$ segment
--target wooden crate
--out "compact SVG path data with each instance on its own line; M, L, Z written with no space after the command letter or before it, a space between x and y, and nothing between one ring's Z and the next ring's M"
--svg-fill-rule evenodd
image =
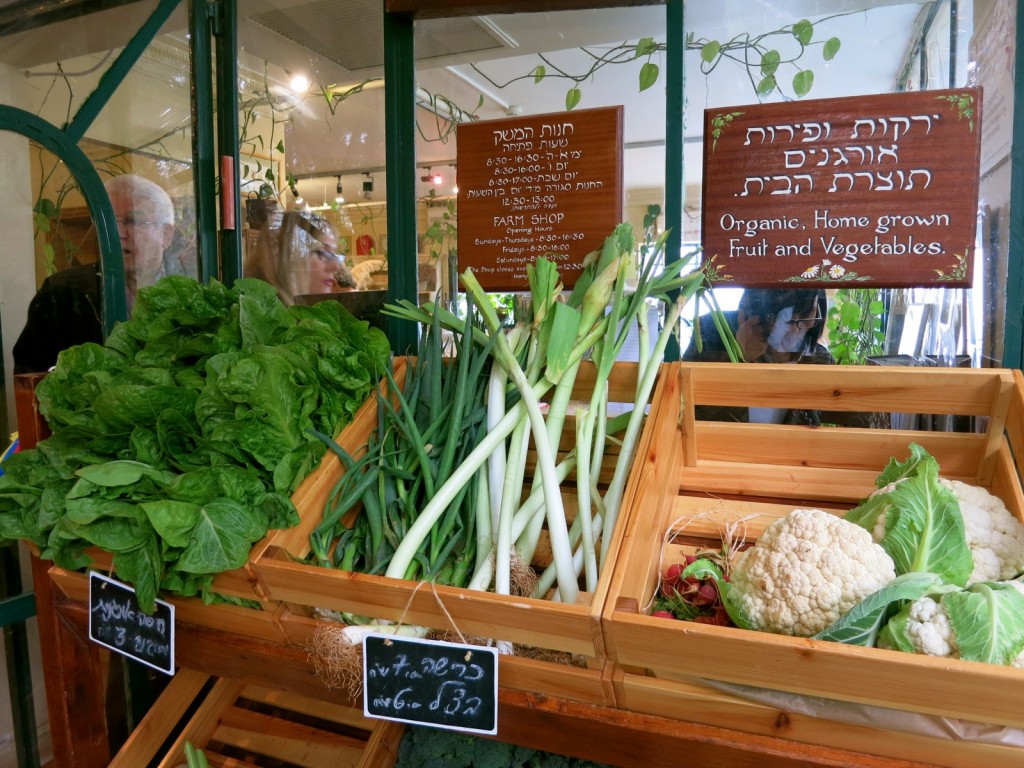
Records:
M598 674L595 682L603 681L602 636L600 618L611 568L607 566L595 592L582 594L576 604L564 604L547 600L508 596L370 575L327 569L303 562L310 550L309 535L321 519L325 498L344 470L335 460L332 474L320 476L321 483L300 501L301 522L296 528L276 532L252 565L268 596L289 606L294 616L311 615L310 608L344 611L445 630L457 629L462 635L490 638L587 657ZM356 457L364 453L369 434L376 423L376 404L371 400L364 404L352 423L342 432L338 442ZM623 364L615 369L609 395L610 402L632 402L638 371L636 364ZM593 366L583 365L575 387L579 398L588 400L593 389ZM610 701L610 688L601 682L600 704ZM610 546L609 564L613 560L620 534L618 530Z
M185 765L185 742L203 750L211 766L241 765L274 767L288 764L310 768L389 768L394 765L404 726L393 722L366 719L360 710L344 704L310 698L264 688L235 679L212 677L197 671L181 669L109 765L113 768L137 768L145 765L172 768Z
M1014 727L1024 727L1024 670L656 618L646 615L675 534L684 531L687 542L719 547L722 524L743 518L747 536L754 539L767 523L797 506L812 505L842 513L875 489L874 481L891 456L906 458L910 441L919 443L938 459L942 475L982 485L1003 499L1016 517L1024 519L1018 457L1024 456L1024 382L1019 371L984 369L911 369L752 365L678 364L667 365L658 401L651 406L650 447L635 470L635 489L603 614L605 645L609 658L622 668L614 674L617 703L626 709L664 715L690 708L703 678L901 710ZM950 414L974 417L982 431L967 433L705 422L694 419L695 405L794 407L838 411ZM940 766L1024 764L1024 751L978 758L977 745L937 741L927 754ZM796 739L842 747L850 742L837 725L805 719ZM861 742L865 750L905 757L915 738L884 731ZM735 728L744 705L737 699L719 722ZM750 716L750 729L771 729L772 715ZM715 692L706 699L718 706L730 697ZM791 724L793 713L774 712Z

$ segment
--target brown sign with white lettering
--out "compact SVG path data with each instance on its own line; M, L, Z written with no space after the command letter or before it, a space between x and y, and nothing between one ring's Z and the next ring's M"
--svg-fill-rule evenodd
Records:
M457 127L458 237L459 270L470 269L484 288L491 291L527 291L526 267L543 255L554 261L567 289L576 283L585 256L600 247L622 219L622 193L623 107L612 107L461 124Z
M980 88L906 93L713 109L705 112L702 242L713 282L760 287L790 284L905 287L938 284L955 287L970 286L978 200L981 94Z

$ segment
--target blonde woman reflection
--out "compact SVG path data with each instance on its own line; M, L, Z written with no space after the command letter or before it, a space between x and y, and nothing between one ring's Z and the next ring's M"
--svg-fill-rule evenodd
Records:
M244 276L262 279L275 287L281 301L287 305L294 304L298 296L334 292L340 284L344 284L348 272L343 255L337 253L338 241L334 229L326 219L312 212L300 211L288 211L283 214L279 226L264 231L256 247L245 259Z

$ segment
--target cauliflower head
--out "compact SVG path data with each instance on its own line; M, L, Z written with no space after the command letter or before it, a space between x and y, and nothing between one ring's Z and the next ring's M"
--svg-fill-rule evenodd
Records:
M740 554L731 571L731 592L754 629L781 634L809 637L824 629L867 596L885 586L896 577L893 559L874 541L866 529L820 509L796 509L769 525L753 547Z
M974 561L974 566L967 584L988 581L1008 581L1024 572L1024 525L1009 512L1002 500L983 488L959 481L940 478L939 482L953 492L958 501L964 524L966 539Z
M950 616L948 604L939 596L931 596L925 595L913 601L905 610L905 621L901 628L901 639L895 642L884 634L878 646L882 648L891 648L938 657L953 658L961 658L961 651L953 621ZM1008 660L1008 665L1017 668L1024 668L1024 649ZM1024 584L1014 580L999 582L1009 586L1024 596ZM995 643L986 643L989 647Z
M973 569L967 580L967 585L989 581L1009 581L1024 572L1024 525L1006 507L1002 500L984 488L955 480L938 477L938 482L953 493L957 501L964 527L965 538L973 560ZM871 531L874 542L881 542L886 534L886 512L882 511L876 519ZM904 480L900 479L873 492L869 498L887 495Z

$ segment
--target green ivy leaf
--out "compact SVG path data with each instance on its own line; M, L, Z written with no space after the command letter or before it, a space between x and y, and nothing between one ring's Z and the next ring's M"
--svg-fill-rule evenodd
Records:
M639 58L645 56L649 56L657 50L657 45L652 37L646 37L639 40L636 45L635 54L635 58Z
M793 25L792 34L800 44L806 46L810 44L813 36L813 26L811 22L804 18Z
M710 63L715 60L718 56L722 45L717 41L711 41L702 46L700 54L702 60L707 63Z
M793 88L798 98L804 96L811 90L813 84L814 76L812 70L802 70L795 75L793 79Z
M777 50L770 50L762 56L760 68L762 75L767 76L774 75L779 66L781 57Z
M823 57L825 61L830 61L834 59L841 47L841 41L836 37L832 37L824 43L823 50Z
M641 68L639 76L639 90L643 91L651 87L657 80L659 76L659 69L657 65L651 62L646 62Z
M283 139L278 142L278 143L275 148L279 152L283 154L285 151L283 140Z
M840 321L843 325L850 326L859 324L861 317L861 307L854 301L844 301L841 307L840 314Z
M58 213L58 209L54 201L48 198L41 198L36 208L36 211L50 218L56 218Z
M539 65L534 69L533 74L535 83L539 83L544 77L546 72L545 67L541 65Z
M573 87L566 93L566 110L570 111L577 106L581 99L581 92L579 88Z
M777 85L776 79L772 74L763 78L758 84L756 89L757 95L762 97L771 94L776 89Z
M51 231L50 219L44 213L36 213L33 218L35 226L40 232L47 233Z

